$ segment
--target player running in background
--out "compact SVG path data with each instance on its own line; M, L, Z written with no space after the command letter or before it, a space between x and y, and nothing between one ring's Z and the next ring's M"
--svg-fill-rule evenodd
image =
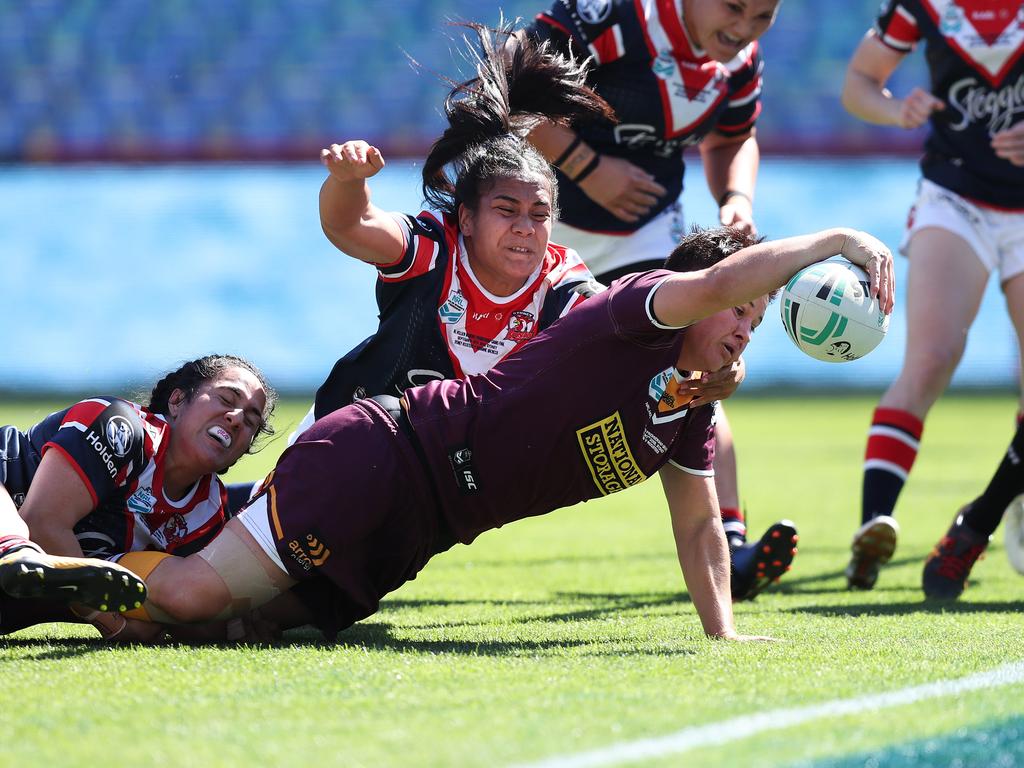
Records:
M110 558L125 552L152 549L184 556L200 550L218 533L229 517L227 491L218 477L251 449L257 436L273 433L268 421L277 397L254 365L234 356L212 355L188 362L166 376L153 388L147 407L112 397L90 398L53 414L24 432L12 426L0 428L0 483L28 526L32 540L52 555ZM45 621L76 621L62 601L4 600L0 606L0 634ZM124 619L113 614L79 612L109 637L124 629Z
M263 490L202 552L182 559L152 552L126 554L120 562L146 577L150 597L136 616L159 621L203 621L246 611L267 602L299 582L320 586L318 601L300 606L326 631L341 629L377 611L381 598L413 577L451 539L468 545L483 531L622 490L659 473L667 498L677 552L689 594L708 636L744 640L733 625L727 549L711 474L715 405L693 407L674 387L689 371L719 368L739 358L763 316L770 295L799 269L838 252L868 270L871 291L887 314L892 308L892 258L885 246L867 234L843 228L754 246L751 236L725 229L694 233L666 261L671 270L654 270L627 277L586 301L485 374L432 383L405 391L400 407L390 411L373 400L361 400L318 421L284 452Z
M922 178L900 250L909 258L906 349L901 373L884 394L872 418L864 464L861 526L853 538L852 556L846 572L849 588L870 589L895 550L898 528L892 513L917 454L925 417L950 380L964 350L966 334L977 313L989 275L996 270L1018 338L1024 337L1024 123L1020 122L1020 90L1024 77L1024 13L1020 0L998 0L970 4L944 0L889 0L850 60L843 91L843 103L851 113L869 122L911 129L931 123L921 163ZM914 88L905 98L894 98L884 85L906 55L922 40L931 74L930 89ZM963 527L959 515L945 540L971 547L979 532Z
M683 234L681 199L685 168L684 149L698 145L709 190L719 206L719 222L755 234L752 206L760 156L754 126L760 110L762 58L757 41L774 23L781 0L682 0L678 3L637 3L632 0L556 0L549 10L538 15L528 34L554 43L559 50L591 58L590 84L615 110L617 125L582 119L569 127L551 122L537 126L530 138L556 167L562 213L552 236L576 249L601 282L607 284L624 274L658 267ZM733 558L735 598L752 598L788 568L796 551L788 545L797 532L789 520L772 525L756 544L746 544L747 529L739 497L735 449L725 411L719 411L715 467L716 486Z

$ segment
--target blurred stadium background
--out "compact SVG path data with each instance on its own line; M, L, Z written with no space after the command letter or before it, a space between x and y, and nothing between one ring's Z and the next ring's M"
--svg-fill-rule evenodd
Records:
M321 146L348 138L363 137L383 148L390 165L373 183L375 201L388 209L419 210L417 161L442 126L439 108L446 89L441 77L465 75L457 19L496 23L498 16L531 18L548 0L480 4L469 0L216 0L26 0L0 4L0 220L6 329L0 348L0 389L9 394L140 387L181 360L221 349L251 356L284 390L309 391L321 381L336 357L374 330L373 272L334 251L320 233L315 201L323 173L316 161ZM846 61L877 10L877 0L784 0L777 25L765 35L765 107L758 127L764 157L756 210L761 230L772 238L841 223L868 229L896 248L916 178L915 159L923 134L868 126L848 116L837 103ZM750 386L882 386L894 375L903 349L901 316L879 352L858 363L834 367L804 359L787 343L774 316L749 354ZM997 289L992 285L956 383L976 387L1012 387L1018 366L1016 346ZM685 201L690 222L713 224L714 214L699 167L691 167ZM891 88L900 95L926 79L923 63L917 55L898 71Z

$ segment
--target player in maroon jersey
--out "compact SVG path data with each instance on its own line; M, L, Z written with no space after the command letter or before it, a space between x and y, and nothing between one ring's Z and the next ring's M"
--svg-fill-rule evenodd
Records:
M164 377L153 389L148 407L111 397L90 398L53 414L24 432L12 426L0 428L0 495L14 503L36 542L51 555L110 558L125 552L152 549L182 555L198 551L217 534L228 518L227 491L217 476L249 451L259 434L272 432L267 422L276 398L257 368L239 357L212 355L189 362ZM61 621L71 619L63 605L18 601L0 606L0 632L9 632L38 621ZM98 615L89 617L106 634L114 633L125 624L120 617Z
M668 503L679 561L692 600L708 636L739 639L732 617L728 552L713 485L714 404L694 407L679 385L696 371L718 369L739 358L764 313L770 294L801 268L838 252L868 270L873 294L887 313L892 310L892 258L885 246L865 233L842 229L760 244L744 232L722 229L691 234L670 256L664 269L631 275L582 304L485 374L407 389L398 408L390 410L373 400L361 400L318 421L284 452L261 493L202 552L182 559L159 553L128 553L120 562L146 578L150 597L135 617L174 623L222 618L260 606L300 583L314 590L284 597L303 618L335 631L375 612L383 596L414 577L432 556L454 541L469 544L483 531L619 491L660 473Z
M685 169L684 149L698 145L710 193L718 203L720 223L756 233L752 209L759 159L755 123L760 110L763 59L757 40L774 24L780 0L688 0L640 4L630 0L557 0L535 20L529 34L551 41L560 49L592 57L591 85L615 109L618 125L581 120L569 127L544 123L531 133L532 140L556 166L563 211L552 235L576 249L601 281L607 284L623 274L658 267L683 232L681 200ZM716 486L733 557L735 598L751 598L788 568L793 554L788 550L762 563L755 556L777 536L796 534L790 520L770 527L760 541L747 545L745 516L740 504L735 449L725 411L720 412L717 435ZM758 565L767 565L768 578L757 579Z
M1021 0L981 0L969 3L946 0L888 0L849 63L842 102L852 114L870 122L910 129L928 125L917 198L911 211L901 249L909 261L906 350L901 372L882 397L872 417L864 462L861 526L855 534L847 574L849 588L870 589L895 550L898 528L892 513L916 457L926 415L947 386L962 355L968 330L976 315L990 274L997 271L1019 342L1024 338L1024 123L1020 119L1024 87L1024 15ZM938 557L955 556L958 549L970 550L984 531L993 532L1002 514L977 509L957 518L943 542L962 541L963 547L940 544ZM903 98L895 98L884 86L904 58L923 41L931 78L929 89L915 88Z

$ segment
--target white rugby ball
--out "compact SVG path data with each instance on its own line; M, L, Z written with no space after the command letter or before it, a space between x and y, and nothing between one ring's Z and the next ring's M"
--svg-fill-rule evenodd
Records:
M846 362L862 358L880 344L888 329L889 317L879 307L877 300L868 293L869 278L862 269L840 256L804 268L791 278L781 292L780 307L784 327L789 337L799 349L813 358L828 362Z

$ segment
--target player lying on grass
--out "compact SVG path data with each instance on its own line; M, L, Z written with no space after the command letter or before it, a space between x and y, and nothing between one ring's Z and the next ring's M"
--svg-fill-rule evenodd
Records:
M693 233L672 254L665 269L630 275L566 315L487 373L410 388L393 410L373 400L362 400L322 418L283 453L262 492L202 551L182 559L157 552L128 553L119 561L147 579L149 599L133 616L160 622L198 622L247 613L299 584L286 600L329 634L376 612L382 597L416 576L432 556L457 541L468 545L483 531L628 488L659 472L664 486L680 567L707 635L742 640L733 623L728 554L713 486L714 405L688 408L688 398L678 397L678 384L701 370L717 370L742 354L774 291L802 267L838 253L868 270L873 294L887 314L893 307L892 254L868 234L842 228L758 245L740 232L721 229Z
M142 581L131 572L114 563L97 559L59 557L45 554L39 546L28 539L29 529L19 515L11 496L0 485L0 597L7 596L34 601L41 598L49 605L66 607L73 602L80 611L121 611L140 606L145 596L145 587Z
M132 550L153 549L184 555L198 551L216 535L229 517L226 489L217 476L250 451L257 436L273 431L266 425L276 398L257 368L244 359L225 355L211 355L187 362L161 379L152 391L146 407L110 396L87 399L53 414L24 432L12 426L0 427L0 486L28 525L32 540L52 555L110 558ZM45 621L75 621L76 615L60 600L9 600L0 595L0 634ZM122 632L126 623L120 616L78 611L78 617L90 620L108 637Z

